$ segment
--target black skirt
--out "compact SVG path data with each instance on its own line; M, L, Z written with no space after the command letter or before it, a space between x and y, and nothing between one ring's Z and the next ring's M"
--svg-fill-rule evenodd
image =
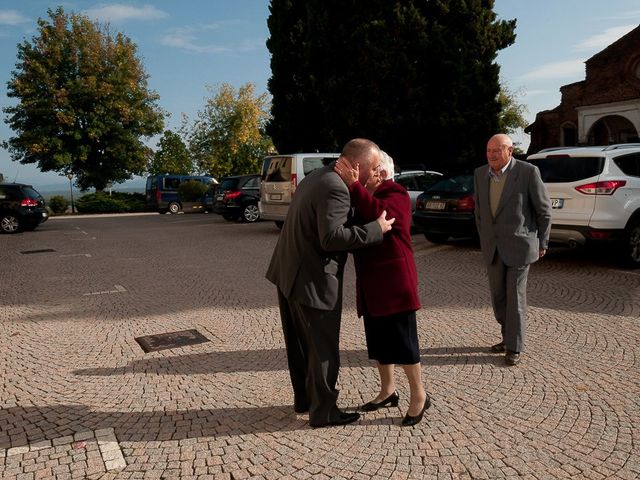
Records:
M371 317L368 313L364 313L364 324L368 355L370 359L375 360L382 364L391 364L410 365L419 363L420 357L416 317L415 311L410 311L383 317Z

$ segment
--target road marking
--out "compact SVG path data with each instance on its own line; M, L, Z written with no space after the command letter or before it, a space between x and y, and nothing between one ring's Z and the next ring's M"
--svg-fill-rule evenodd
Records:
M119 285L114 285L115 289L115 290L102 291L96 292L84 293L83 296L96 295L109 294L125 292L127 291L123 286Z
M60 257L72 257L83 256L89 258L91 258L91 254L85 253L82 253L78 254L70 254L60 255Z

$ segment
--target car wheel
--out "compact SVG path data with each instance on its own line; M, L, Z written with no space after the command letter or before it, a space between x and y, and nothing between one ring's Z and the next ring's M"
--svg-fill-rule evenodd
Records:
M437 243L439 244L444 243L448 240L449 236L442 234L425 233L424 235L427 240L432 243Z
M244 222L251 223L256 222L260 217L260 213L257 204L248 204L243 208L242 218Z
M284 224L284 221L275 221L275 225L276 225L278 229L282 229Z
M625 255L625 261L631 268L640 268L640 223L630 226L626 238L626 248L624 249Z
M8 213L4 214L0 217L0 230L5 233L17 233L20 229L20 223L19 218L12 214Z
M168 211L172 214L177 214L180 210L180 204L176 202L171 202L168 206Z

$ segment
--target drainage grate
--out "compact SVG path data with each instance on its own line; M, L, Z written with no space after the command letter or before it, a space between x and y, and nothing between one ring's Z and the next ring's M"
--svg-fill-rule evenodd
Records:
M55 252L55 250L53 249L35 249L37 250L32 250L22 251L19 253L24 254L33 254L51 252Z
M133 338L141 347L145 353L162 350L204 343L211 341L194 329L186 330L155 335L151 335Z

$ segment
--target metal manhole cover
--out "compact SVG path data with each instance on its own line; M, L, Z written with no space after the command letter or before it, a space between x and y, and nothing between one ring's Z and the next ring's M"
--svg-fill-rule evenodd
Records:
M134 338L135 340L141 347L145 353L180 347L204 343L211 341L194 329L180 331L139 337Z
M38 253L55 252L55 250L53 249L35 249L37 250L32 250L22 251L19 253L24 254L34 254Z

